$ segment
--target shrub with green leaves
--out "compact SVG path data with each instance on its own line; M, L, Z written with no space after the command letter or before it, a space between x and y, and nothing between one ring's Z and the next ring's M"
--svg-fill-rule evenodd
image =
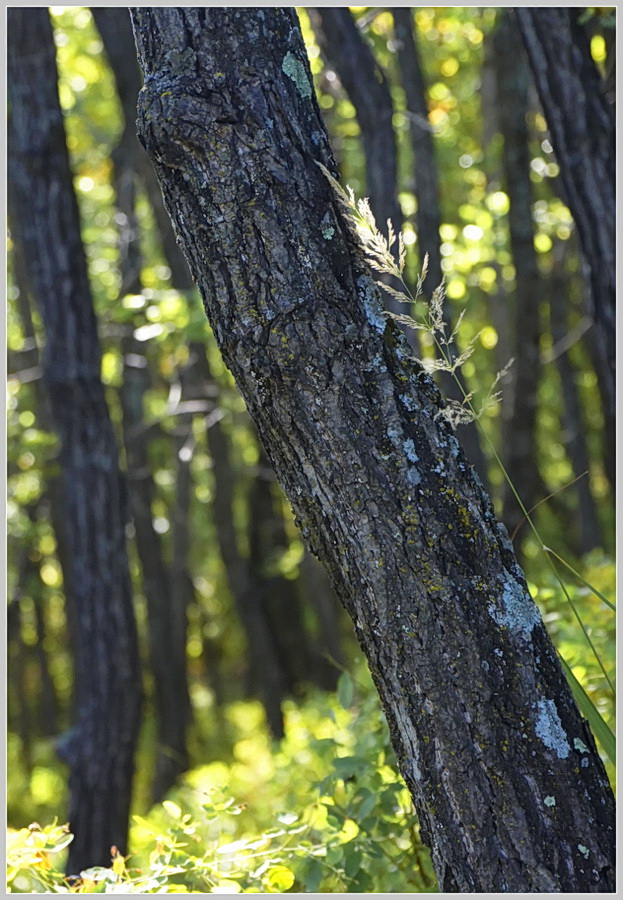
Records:
M79 880L69 883L63 878L61 854L72 838L66 826L33 826L10 834L8 857L8 888L10 892L196 893L377 892L418 892L435 890L435 881L427 851L421 843L409 794L396 771L386 725L368 674L361 670L356 681L346 672L340 678L337 695L317 694L301 707L290 704L286 712L287 734L281 745L270 747L257 730L253 703L236 711L241 735L234 749L235 762L209 764L189 772L181 785L144 817L134 816L130 837L132 852L126 860L114 851L109 868L93 868L81 873Z

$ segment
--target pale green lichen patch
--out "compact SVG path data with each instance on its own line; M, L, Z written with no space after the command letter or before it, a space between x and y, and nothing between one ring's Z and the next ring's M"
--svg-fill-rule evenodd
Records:
M569 755L571 749L564 730L554 700L543 698L537 702L538 714L535 729L536 734L545 745L554 751L559 758L566 759Z
M312 95L312 88L309 82L305 68L302 62L295 57L289 50L282 63L282 70L294 83L300 95L308 100Z
M590 850L585 846L581 844L578 844L577 847L578 851L583 855L585 859L589 859L588 858L590 854Z
M582 740L576 737L573 742L574 747L578 752L583 753L587 753L589 752L587 747Z
M321 232L325 240L330 240L333 236L335 234L335 230L330 221L329 215L330 214L326 213L321 222Z
M543 801L546 806L548 807L552 807L556 805L556 801L554 796L546 796Z
M540 616L536 605L528 592L514 577L509 574L507 579L504 583L501 600L501 608L490 604L488 610L490 615L498 625L522 632L523 636L527 638L536 624L540 621Z

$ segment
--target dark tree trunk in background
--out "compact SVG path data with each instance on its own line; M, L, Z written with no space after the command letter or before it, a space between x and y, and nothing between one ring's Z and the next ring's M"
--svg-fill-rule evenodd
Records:
M420 255L428 254L428 274L423 284L426 296L430 297L433 291L443 281L443 273L441 264L440 237L441 213L439 195L439 178L433 142L432 128L428 116L427 92L414 33L413 11L409 8L393 8L392 12L397 46L396 52L404 91L415 166L415 194L417 203L416 220L418 243Z
M393 124L393 105L388 81L369 46L358 29L348 8L333 8L319 7L308 10L320 46L329 64L337 74L356 111L365 159L367 194L380 231L387 236L387 219L391 220L397 234L402 226L402 214L397 195L397 156L395 134Z
M422 258L426 252L429 256L428 273L423 286L425 298L430 299L433 292L443 281L440 246L441 213L439 195L439 179L431 129L428 117L429 113L426 88L414 37L412 11L408 8L396 8L392 10L402 84L405 94L414 159L415 175L415 192L417 204L416 220L419 250ZM460 432L461 446L474 466L486 489L489 483L487 465L481 446L476 422L463 425ZM462 402L464 396L456 380L448 373L440 373L439 380L446 397ZM447 297L444 302L444 318L451 325L456 320ZM459 369L456 374L462 384L463 380Z
M578 512L576 517L579 532L577 538L579 553L584 554L595 548L604 546L597 508L591 489L590 480L591 464L585 437L586 431L583 419L582 408L576 384L576 370L567 351L561 348L553 358L558 369L562 394L561 438L573 469L574 477L579 479L574 488L578 501ZM551 333L554 348L563 344L569 333L568 313L570 308L568 296L568 276L564 263L566 247L562 243L553 250L553 265L548 281L548 289Z
M588 34L578 20L584 10L580 8L516 7L515 14L529 58L566 194L566 200L578 230L585 272L590 289L591 313L594 320L605 382L608 388L608 415L615 415L615 331L616 321L615 298L615 120L613 107L606 98L606 87L591 57Z
M605 383L607 379L605 376L600 342L597 337L595 327L588 329L583 338L585 348L590 357L597 379L597 385L603 413L603 434L601 450L604 470L611 489L610 497L613 507L616 503L616 430L617 426L616 417L610 409L608 401L608 390Z
M235 474L231 463L228 439L218 418L212 421L207 431L208 448L213 461L214 487L212 510L220 553L230 591L247 639L249 687L263 704L269 728L273 736L278 739L284 736L284 728L281 704L286 692L286 683L273 633L266 618L257 584L253 577L249 561L242 553L234 518L234 498ZM204 384L210 384L213 379L204 347L195 346L197 369Z
M122 340L123 366L123 383L120 390L130 503L135 535L136 549L141 568L143 587L148 613L149 657L153 678L157 741L154 779L152 787L152 801L159 802L187 765L186 733L190 718L190 706L186 676L186 635L183 627L180 634L179 621L185 622L186 612L164 559L162 540L154 528L152 505L155 491L148 451L149 435L145 427L143 404L144 395L149 386L149 374L143 345L130 334Z
M65 483L67 537L71 544L72 586L77 619L78 651L75 667L79 711L75 728L64 744L64 757L71 767L69 822L76 836L69 850L68 871L74 872L91 865L109 865L111 844L125 850L140 701L138 654L125 539L125 488L118 469L116 445L100 377L100 350L80 232L80 223L66 148L62 114L58 100L54 42L47 10L10 8L8 12L9 42L9 87L10 207L12 227L26 264L30 290L38 301L47 337L43 368L53 419L62 441L61 462Z
M589 728L580 716L503 527L498 526L490 503L439 412L439 391L409 356L399 329L383 318L379 291L316 160L335 172L295 14L293 9L137 8L131 11L146 84L139 98L139 131L161 180L165 201L199 287L224 360L233 372L278 477L291 502L306 542L322 560L353 623L384 705L399 766L415 801L424 839L430 845L441 891L610 891L614 889L614 801Z
M260 444L260 456L249 496L249 564L258 593L257 599L263 610L273 636L284 678L284 687L289 692L295 692L305 682L313 682L313 665L308 638L303 627L300 599L294 581L286 578L279 569L280 557L285 553L288 544L283 517L274 489L275 476L263 449Z
M365 161L366 192L378 229L387 237L387 219L391 220L395 233L400 234L404 218L398 199L396 138L393 123L393 103L388 80L368 44L360 32L348 8L318 8L308 10L317 39L330 67L334 70L356 111ZM405 314L405 306L388 294L383 293L385 307L395 313ZM399 288L392 276L376 273L378 279ZM417 334L408 330L407 337L413 347L417 346ZM392 251L397 259L398 247L397 243Z
M186 608L165 564L162 541L153 524L152 503L155 492L149 457L149 436L144 421L143 398L150 385L150 377L143 344L134 337L132 324L122 339L123 378L119 393L121 403L127 479L137 554L139 559L148 614L149 656L153 680L157 739L154 780L152 786L152 802L160 801L187 765L186 732L191 717L186 672ZM135 168L138 155L145 155L137 140L134 119L126 115L124 128L118 144L113 151L113 181L116 197L121 284L120 295L142 293L142 263L136 207L136 187ZM107 21L108 14L123 13L122 23L132 39L128 10L100 9L96 18ZM126 96L128 77L118 77L119 90ZM136 82L140 83L138 65L130 59L136 73Z
M123 7L92 7L91 11L102 40L114 77L125 121L125 131L121 149L127 152L127 161L131 162L133 170L139 177L147 194L156 222L167 263L171 271L171 280L174 287L180 290L188 290L194 285L185 259L177 244L170 220L164 208L160 188L154 171L136 137L135 122L137 97L142 85L141 73L137 61L128 9Z
M532 214L532 184L530 178L530 153L527 120L530 73L516 26L506 11L502 9L499 23L493 37L497 90L496 107L499 128L503 138L503 180L509 199L508 226L515 273L515 290L512 299L514 314L514 334L512 384L503 407L503 435L502 456L505 466L526 510L530 510L547 494L537 468L536 427L540 373L540 310L544 295L544 285L540 275L536 255ZM510 487L505 485L503 500L503 519L510 534L514 534L524 520L524 515ZM514 545L518 554L521 543L520 538Z

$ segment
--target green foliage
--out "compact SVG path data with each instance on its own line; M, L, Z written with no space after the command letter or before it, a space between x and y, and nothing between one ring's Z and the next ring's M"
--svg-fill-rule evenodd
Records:
M335 696L318 694L301 707L290 703L286 715L286 737L278 748L269 746L254 706L247 703L230 710L238 731L232 764L214 763L189 772L180 787L146 816L134 816L131 832L131 854L125 861L116 853L109 869L92 869L80 874L81 880L68 886L54 860L72 839L65 828L33 826L11 833L7 858L10 892L115 892L138 893L167 892L276 892L383 892L389 883L396 892L434 891L434 879L427 851L421 843L408 791L396 771L387 729L370 677L361 669L355 678L344 671Z

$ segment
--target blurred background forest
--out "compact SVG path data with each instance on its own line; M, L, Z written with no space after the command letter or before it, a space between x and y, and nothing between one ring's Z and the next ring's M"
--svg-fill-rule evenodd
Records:
M52 7L60 95L103 354L102 375L125 474L132 520L126 525L140 642L144 702L133 809L141 817L166 796L190 806L208 787L223 786L246 806L247 832L316 805L345 846L354 839L348 821L370 840L347 859L337 851L330 871L308 876L307 889L340 890L378 891L377 873L401 866L377 851L389 834L397 851L417 839L407 794L394 770L385 726L350 626L320 565L307 553L213 337L161 203L155 176L135 136L135 105L140 83L127 9ZM461 371L477 402L512 357L515 361L501 381L502 400L486 409L479 424L456 432L505 521L554 641L610 726L614 720L613 697L573 612L506 485L490 448L495 447L546 544L560 554L568 590L610 677L614 666L614 616L581 579L614 597L614 423L590 316L576 230L518 31L505 8L441 7L406 9L351 7L350 28L332 17L336 10L299 9L317 94L344 182L370 201L378 220L403 229L412 286L428 253L427 296L444 278L450 323L465 311L456 343L477 347ZM14 828L67 816L66 770L58 755L72 723L74 638L57 443L41 378L40 354L46 340L35 297L29 296L21 260L9 240L8 367L8 822ZM585 9L582 20L610 102L614 102L614 7ZM418 874L396 875L394 890L429 890L433 880L424 861Z

